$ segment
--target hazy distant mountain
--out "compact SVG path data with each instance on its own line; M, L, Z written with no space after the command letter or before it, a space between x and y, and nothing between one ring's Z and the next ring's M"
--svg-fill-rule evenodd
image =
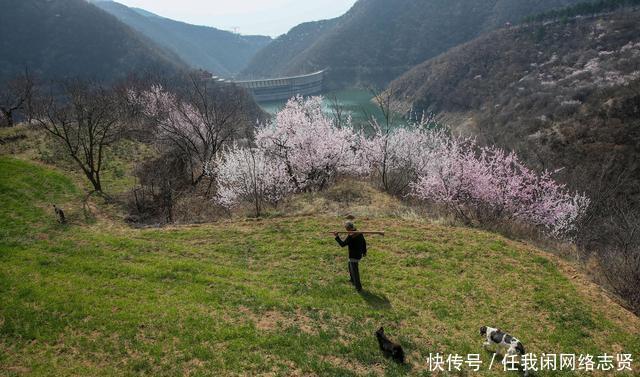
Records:
M343 86L362 83L382 86L412 67L453 47L470 40L487 31L501 26L508 22L516 23L525 16L552 8L575 3L580 0L359 0L346 14L339 18L322 24L312 24L292 29L288 34L280 37L258 54L243 72L244 76L275 76L310 72L318 69L329 68L329 85L334 86ZM301 33L310 28L309 34ZM277 56L287 57L278 60Z
M630 201L633 197L640 204L640 28L640 10L628 10L594 17L585 17L554 22L538 23L492 32L421 64L390 84L389 90L395 93L395 100L407 109L434 111L456 131L477 136L479 140L516 150L531 164L550 169L568 167L561 173L570 177L567 182L584 182L594 176L617 178L623 171L632 179L618 188Z
M154 17L161 18L161 16L159 16L153 13L143 9L134 7L130 7L130 9L131 9L143 16L148 17ZM93 0L93 2L105 2L110 0Z
M234 75L244 68L256 52L271 42L271 38L264 36L244 36L216 29L211 27L197 26L161 17L145 10L130 8L114 1L95 1L96 5L115 16L121 21L153 40L159 45L174 51L186 62L194 68L201 68L212 72L218 75L228 77Z
M55 78L77 76L106 80L123 77L132 72L146 70L172 72L187 67L177 56L158 47L107 13L83 0L3 0L0 15L0 82L6 80L23 71L27 67L33 72L45 78Z

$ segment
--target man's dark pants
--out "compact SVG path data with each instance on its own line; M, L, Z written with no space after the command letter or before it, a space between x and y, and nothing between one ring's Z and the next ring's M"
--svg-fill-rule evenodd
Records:
M361 291L362 289L359 272L359 260L354 259L350 259L348 263L349 271L350 275L350 279L358 291Z

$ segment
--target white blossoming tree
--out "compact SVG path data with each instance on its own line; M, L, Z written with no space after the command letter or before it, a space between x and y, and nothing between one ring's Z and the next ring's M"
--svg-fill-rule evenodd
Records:
M398 195L406 194L411 183L417 179L418 172L427 164L430 153L438 148L445 136L444 132L440 130L432 130L428 128L430 124L425 117L415 122L411 122L404 127L392 129L379 125L375 119L370 122L374 133L368 136L361 133L358 149L359 160L363 163L363 173L371 174L385 192Z
M231 208L242 202L252 203L256 216L261 216L266 204L277 206L294 188L292 182L283 165L277 160L265 154L263 150L256 148L243 148L234 146L220 153L214 164L209 165L208 174L215 177L217 184L217 191L216 200L224 207Z

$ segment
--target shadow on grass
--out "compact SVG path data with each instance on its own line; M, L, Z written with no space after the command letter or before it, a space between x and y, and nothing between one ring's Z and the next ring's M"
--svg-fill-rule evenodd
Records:
M389 365L385 368L386 376L402 376L407 375L412 373L413 367L412 365L406 362L402 364L399 364L393 361L389 361Z
M484 352L493 360L493 365L495 366L496 365L501 366L501 364L505 356L495 350L486 348L487 347L483 347Z
M374 293L365 289L361 290L363 291L358 292L363 299L368 303L371 308L378 310L386 310L392 307L390 302L386 296L381 296Z
M494 358L493 361L492 369L498 368L499 370L504 368L503 361L506 356L496 350L484 348L485 353L492 358ZM514 376L525 376L524 371L520 363L516 361L517 370L509 370L510 374ZM527 377L536 377L536 373L529 371ZM511 365L509 361L507 365ZM517 357L516 360L520 360ZM495 353L495 358L493 357Z

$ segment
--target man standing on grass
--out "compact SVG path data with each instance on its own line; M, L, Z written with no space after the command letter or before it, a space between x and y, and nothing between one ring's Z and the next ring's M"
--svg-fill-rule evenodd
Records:
M362 257L366 255L366 242L362 233L357 233L356 228L353 222L347 221L345 224L345 228L349 233L344 241L341 239L337 232L334 235L336 240L341 247L348 246L349 254L349 260L348 264L351 282L358 291L362 291L359 273L359 262Z

